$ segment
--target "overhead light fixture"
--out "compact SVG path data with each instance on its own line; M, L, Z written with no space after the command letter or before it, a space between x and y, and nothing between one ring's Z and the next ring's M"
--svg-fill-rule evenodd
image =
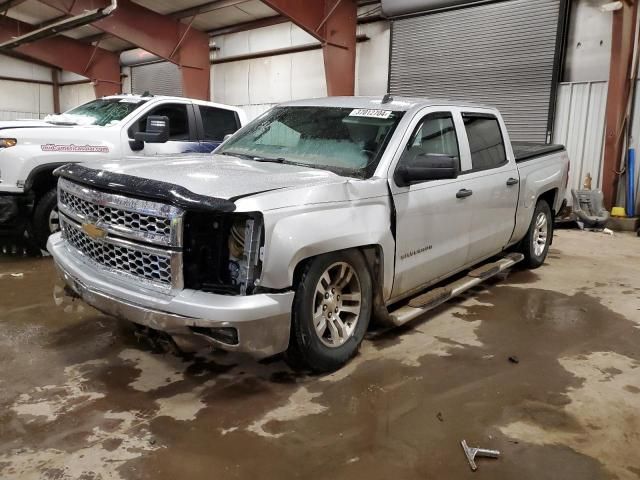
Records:
M117 8L117 0L112 0L110 5L104 8L88 10L79 15L64 19L47 26L30 32L24 35L13 38L0 44L0 51L10 50L24 44L55 36L67 31L89 24L106 17L113 13Z
M623 8L623 2L621 1L617 1L613 2L607 3L601 6L600 9L603 12L610 12L619 10Z

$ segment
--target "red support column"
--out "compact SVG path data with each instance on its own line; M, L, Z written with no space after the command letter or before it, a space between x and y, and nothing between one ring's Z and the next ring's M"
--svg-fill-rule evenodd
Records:
M610 210L615 205L619 178L618 171L623 154L626 114L632 86L630 78L633 59L636 19L638 7L637 2L630 0L625 0L623 4L623 8L613 12L611 59L606 110L606 132L604 153L602 186L605 207Z
M119 0L117 9L110 15L92 24L96 28L133 44L143 49L180 66L183 80L183 91L186 96L206 100L210 99L210 52L208 35L177 20L150 10L129 0ZM76 0L65 2L61 0L39 0L43 3L70 15L80 14L87 10L109 4L104 0L98 6L94 0Z
M279 13L289 18L297 25L315 37L322 43L328 95L353 95L355 91L356 30L357 22L357 5L355 0L308 0L304 2L293 0L262 0L268 5Z
M80 75L90 78L94 85L95 92L97 97L119 93L121 89L119 57L112 52L86 44L64 36L60 35L16 47L15 51L32 58ZM26 23L0 15L0 41L5 41L32 31L34 27Z

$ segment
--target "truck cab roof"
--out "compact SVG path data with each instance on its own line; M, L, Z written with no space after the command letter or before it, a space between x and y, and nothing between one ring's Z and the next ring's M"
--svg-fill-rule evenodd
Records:
M104 99L139 101L151 101L155 102L159 101L170 102L190 102L198 105L207 106L240 112L243 111L238 107L232 106L208 101L175 96L153 95L127 94L119 94L117 95L113 95L102 97Z
M473 108L484 108L495 110L495 108L491 106L475 104L471 102L462 101L458 101L442 98L427 98L399 96L391 95L385 103L385 97L377 96L339 96L300 100L292 101L280 104L279 106L309 106L342 108L383 109L398 111L408 111L417 108L436 106L447 106Z

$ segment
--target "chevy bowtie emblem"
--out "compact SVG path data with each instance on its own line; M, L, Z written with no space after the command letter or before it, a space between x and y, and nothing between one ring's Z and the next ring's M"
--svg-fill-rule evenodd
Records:
M93 239L100 239L105 237L107 233L106 230L103 229L94 224L90 223L82 223L82 229L87 235Z

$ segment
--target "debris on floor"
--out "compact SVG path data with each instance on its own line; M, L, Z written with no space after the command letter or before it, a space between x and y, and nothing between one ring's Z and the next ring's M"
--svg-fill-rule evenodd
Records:
M492 458L496 459L500 457L500 452L496 450L485 449L477 447L469 447L466 442L466 440L462 440L461 444L466 457L473 472L477 470L477 466L475 462L475 458L478 457Z
M513 363L514 364L518 364L519 362L519 358L516 356L509 356L508 358L509 362Z

